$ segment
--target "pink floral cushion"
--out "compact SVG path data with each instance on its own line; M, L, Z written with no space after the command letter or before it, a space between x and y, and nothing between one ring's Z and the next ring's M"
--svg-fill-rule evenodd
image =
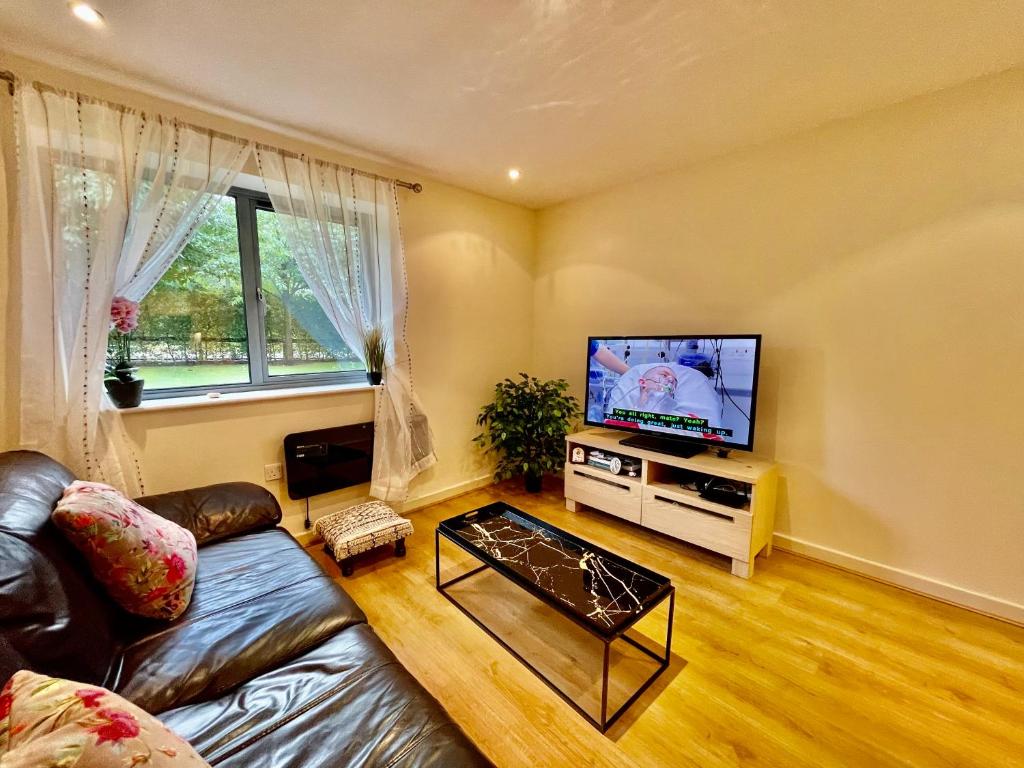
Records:
M107 484L76 481L67 488L52 515L54 522L85 556L95 576L122 608L131 613L151 618L175 619L185 611L191 598L196 576L197 546L193 534L180 526L147 510Z
M5 768L107 768L141 766L148 768L210 768L190 745L145 711L107 690L20 670L6 684L0 694L0 764Z

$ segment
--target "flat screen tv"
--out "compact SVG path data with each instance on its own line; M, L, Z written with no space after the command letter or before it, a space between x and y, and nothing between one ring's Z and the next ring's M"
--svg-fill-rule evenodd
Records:
M622 444L690 457L708 447L751 450L753 445L761 335L683 336L589 337L585 424L637 433Z

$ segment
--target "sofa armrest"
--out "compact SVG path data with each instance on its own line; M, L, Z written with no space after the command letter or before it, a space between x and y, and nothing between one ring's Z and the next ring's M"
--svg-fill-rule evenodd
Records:
M281 521L282 515L280 507L275 497L263 487L248 482L232 482L137 498L137 502L149 510L186 528L192 532L200 546L224 538L242 533L273 527Z

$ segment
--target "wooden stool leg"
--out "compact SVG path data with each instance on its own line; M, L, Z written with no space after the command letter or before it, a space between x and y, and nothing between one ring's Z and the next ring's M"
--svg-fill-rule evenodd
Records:
M353 565L352 558L346 558L341 561L341 567L342 575L347 577L353 575Z
M395 553L396 557L404 557L406 554L406 549L405 538L400 538L395 543Z

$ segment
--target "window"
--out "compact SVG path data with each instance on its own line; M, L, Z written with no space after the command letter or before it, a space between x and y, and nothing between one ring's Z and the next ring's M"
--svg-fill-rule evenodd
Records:
M237 189L220 198L203 226L197 229L182 253L140 305L140 322L133 339L133 357L148 396L158 397L261 388L335 383L363 380L363 366L331 325L291 256L269 198L254 192Z

